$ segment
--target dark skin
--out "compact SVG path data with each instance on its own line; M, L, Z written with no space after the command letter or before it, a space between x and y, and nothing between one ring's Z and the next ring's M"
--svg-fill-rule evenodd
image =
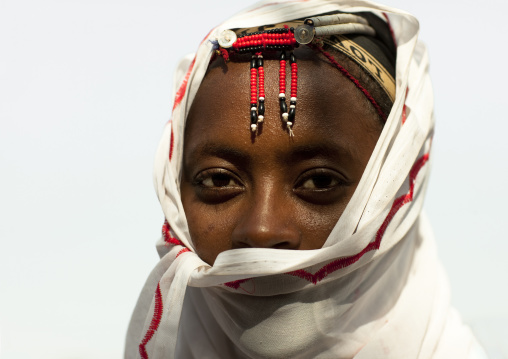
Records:
M295 136L290 138L281 119L278 101L278 60L265 60L265 120L259 133L254 137L249 129L250 75L249 62L224 62L220 58L212 64L199 89L188 116L185 134L181 194L192 240L198 255L211 266L221 252L238 248L264 248L308 250L321 248L353 195L382 130L380 119L359 90L336 69L308 48L304 47L295 51L298 61L298 98L294 130ZM290 75L288 71L286 96L289 100L289 83Z

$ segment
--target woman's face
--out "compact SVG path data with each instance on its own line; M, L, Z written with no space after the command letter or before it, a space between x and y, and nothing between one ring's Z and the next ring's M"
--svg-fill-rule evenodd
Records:
M198 255L207 263L213 264L218 254L229 249L250 247L305 250L321 248L355 191L381 131L383 125L361 92L336 69L309 50L301 49L295 52L298 59L298 98L294 131L294 137L290 138L281 118L278 101L278 81L279 63L275 60L265 60L265 119L257 135L253 136L250 130L250 74L248 62L230 62L226 64L220 59L212 64L199 89L190 111L185 130L181 194L192 240Z

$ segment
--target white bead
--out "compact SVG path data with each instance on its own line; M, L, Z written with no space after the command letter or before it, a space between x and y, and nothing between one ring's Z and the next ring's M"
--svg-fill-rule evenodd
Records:
M254 132L256 131L257 127L257 125L255 124L251 124L251 131Z
M255 107L251 107L251 111L255 111L258 109Z
M279 98L285 98L285 94L283 93L279 93Z
M297 100L297 98L296 97L292 97L291 96L290 101L292 101L296 102Z
M290 105L290 108L296 108L296 106L294 105Z
M292 126L292 122L288 121L287 123L287 127L290 128Z
M288 120L288 113L283 113L282 116L283 120L286 121Z
M259 97L259 101L263 101L266 99L263 97Z
M221 47L226 48L230 48L237 39L236 33L231 30L224 30L219 37L218 42Z
M264 120L264 116L263 115L259 115L258 118L258 123L262 123Z

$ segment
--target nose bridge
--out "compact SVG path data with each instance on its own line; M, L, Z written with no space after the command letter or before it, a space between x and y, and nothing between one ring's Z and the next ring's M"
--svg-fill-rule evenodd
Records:
M249 199L249 204L237 224L232 234L233 247L241 248L244 247L265 248L296 249L300 246L301 236L293 220L291 222L291 201L287 194L282 189L277 187L274 183L267 180L264 185L260 186L252 191Z

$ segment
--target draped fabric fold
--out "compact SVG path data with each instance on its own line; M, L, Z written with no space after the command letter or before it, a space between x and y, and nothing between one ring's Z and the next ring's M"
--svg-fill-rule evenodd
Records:
M468 358L476 344L474 337L450 308L448 284L437 257L431 229L422 210L432 156L431 148L434 124L432 91L428 71L427 49L417 40L419 28L418 21L405 12L361 0L268 1L257 3L212 30L202 42L195 56L183 59L176 72L174 108L171 121L166 125L156 156L154 175L155 187L167 222L157 246L161 259L150 275L137 303L128 331L125 358L450 358ZM397 47L396 78L396 97L390 114L360 182L346 209L322 249L306 251L252 248L235 249L221 253L211 267L195 254L179 192L185 122L190 106L204 76L219 35L225 29L266 25L337 10L351 13L368 11L389 20Z

